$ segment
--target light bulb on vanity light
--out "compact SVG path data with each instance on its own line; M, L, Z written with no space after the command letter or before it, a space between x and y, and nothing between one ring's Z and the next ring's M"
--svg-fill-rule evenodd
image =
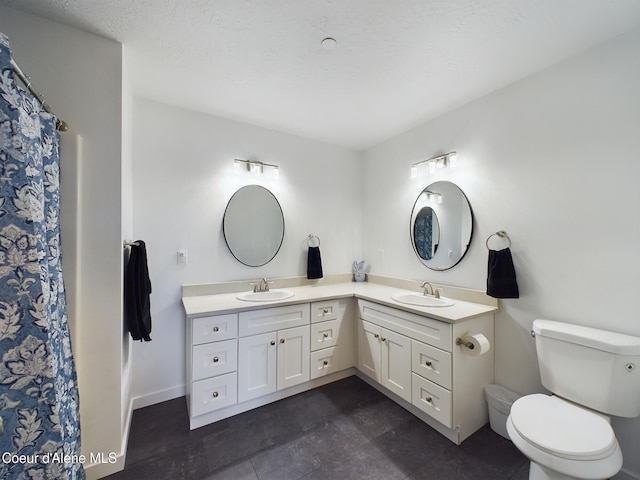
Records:
M448 157L448 167L453 168L455 168L457 164L457 154L456 152L452 152Z
M416 165L412 165L410 171L410 178L413 179L417 178L418 174L418 166Z
M279 179L280 174L279 173L279 166L278 168L277 166L273 168L272 174L272 178L276 180Z

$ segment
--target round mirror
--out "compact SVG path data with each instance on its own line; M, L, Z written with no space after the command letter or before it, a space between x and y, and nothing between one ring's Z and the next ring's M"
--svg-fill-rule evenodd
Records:
M435 270L445 270L453 267L463 258L466 253L470 243L473 231L473 216L471 207L466 196L458 186L450 182L440 181L430 185L422 191L414 205L410 222L410 234L413 248L421 262L429 268Z
M243 264L254 267L261 266L272 260L278 252L282 244L284 236L284 216L279 203L274 195L267 189L258 185L248 185L237 190L228 202L223 219L223 232L226 244L234 257Z

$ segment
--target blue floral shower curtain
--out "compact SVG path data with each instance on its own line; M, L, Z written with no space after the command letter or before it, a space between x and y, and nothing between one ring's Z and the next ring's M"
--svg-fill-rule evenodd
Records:
M429 260L433 257L433 210L428 207L423 207L418 214L415 220L414 227L414 235L416 248L419 255L422 259Z
M55 128L56 118L44 111L36 98L16 85L10 61L11 56L7 36L0 34L0 401L0 479L84 479L81 454L78 410L78 391L67 320L64 286L60 262L58 133Z

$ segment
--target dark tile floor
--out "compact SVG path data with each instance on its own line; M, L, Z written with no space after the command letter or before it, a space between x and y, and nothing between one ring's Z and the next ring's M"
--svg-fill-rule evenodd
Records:
M337 480L371 479L390 480L440 480L501 479L524 480L528 479L528 461L513 445L486 426L457 446L363 381L355 376L285 399L189 432L185 398L180 398L137 410L133 414L125 470L107 478L111 480L177 479L218 480L314 480L318 479Z

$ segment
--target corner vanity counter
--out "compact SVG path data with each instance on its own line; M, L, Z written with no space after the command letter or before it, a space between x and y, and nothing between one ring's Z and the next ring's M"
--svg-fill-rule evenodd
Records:
M241 294L251 289L248 283L184 286L182 300L186 315L186 365L187 399L191 429L196 428L292 395L356 374L457 444L488 422L483 387L493 382L493 365L494 315L498 302L481 292L444 286L442 299L428 298L435 306L412 305L413 300L422 301L418 283L370 276L370 282L350 282L345 278L305 285L302 279L277 279L266 302Z

